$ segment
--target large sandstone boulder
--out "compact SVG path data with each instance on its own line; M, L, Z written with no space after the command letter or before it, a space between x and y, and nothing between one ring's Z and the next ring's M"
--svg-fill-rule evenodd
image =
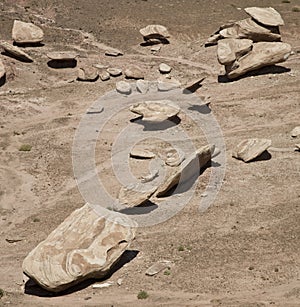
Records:
M18 47L4 41L2 41L1 40L0 45L8 55L10 55L15 58L22 61L27 62L33 62L33 60L31 56L26 53Z
M245 12L249 15L255 20L262 24L269 26L280 26L284 25L284 22L281 16L274 8L270 7L266 8L256 7L248 7L250 8L245 8Z
M23 263L23 268L24 272L41 286L46 289L53 292L58 292L66 289L80 282L89 278L100 278L105 277L113 266L128 247L135 235L136 224L126 216L101 208L97 208L97 213L88 203L81 208L76 210L42 242L28 254Z
M31 23L28 23L17 20L15 20L13 26L12 33L12 37L14 41L18 44L25 44L40 43L44 38L44 33L42 29L35 25Z

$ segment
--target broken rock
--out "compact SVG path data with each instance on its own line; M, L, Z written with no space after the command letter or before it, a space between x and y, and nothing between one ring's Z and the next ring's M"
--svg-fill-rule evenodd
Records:
M28 54L23 51L18 47L8 43L4 41L1 41L0 44L6 53L14 57L15 58L25 62L33 62L33 60Z
M136 224L126 216L105 209L99 206L95 210L91 205L87 204L81 208L76 210L42 242L28 254L23 263L23 268L24 272L41 286L46 289L53 292L59 292L81 282L89 278L102 278L108 274L111 268L118 260L135 236Z
M100 79L103 81L106 81L110 79L110 74L106 71L103 70L99 72Z
M274 8L270 7L266 8L256 7L248 7L250 8L245 8L245 12L249 15L255 20L262 24L269 26L280 26L284 25L284 22L281 16Z
M180 88L181 84L179 81L173 78L169 81L158 81L158 82L157 86L159 91L170 91L175 89Z
M43 40L44 36L44 33L42 29L35 25L31 23L28 23L17 20L15 20L13 26L12 33L12 37L16 44L26 44L39 43Z
M144 74L143 70L140 67L136 66L129 66L124 72L126 78L131 79L144 79Z
M236 149L233 153L232 156L237 159L243 160L245 162L249 162L253 160L259 156L271 146L271 140L267 139L249 139L243 141L239 143Z
M78 70L78 80L83 81L96 81L98 78L99 77L97 69L93 67L83 67Z

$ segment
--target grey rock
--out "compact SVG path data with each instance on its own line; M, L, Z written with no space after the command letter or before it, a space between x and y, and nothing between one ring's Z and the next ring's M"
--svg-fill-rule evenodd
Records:
M115 57L124 55L123 54L123 52L117 49L113 48L110 48L105 51L105 55L109 56L113 56Z
M77 79L81 81L95 81L97 80L99 76L97 68L91 67L86 66L88 67L83 67L78 70L78 77Z
M144 94L146 94L148 91L150 86L149 81L139 80L137 80L136 85L137 90L141 93Z
M112 77L116 77L122 75L122 70L118 68L108 68L107 71Z
M116 89L119 93L129 95L131 92L132 91L130 83L129 83L125 81L120 81L116 83Z
M78 53L70 51L64 51L62 52L51 52L47 53L47 57L52 60L57 61L66 61L75 60L78 55Z
M184 152L179 149L178 150L172 149L167 152L167 156L165 161L166 165L173 167L177 167L178 166L184 161L185 157L185 156Z
M295 138L299 136L300 136L300 126L298 126L294 128L291 132L291 136Z
M1 41L0 44L1 46L7 54L8 54L19 60L27 62L33 62L33 58L26 53L18 47L8 43L4 41Z
M168 65L164 63L161 63L159 66L159 71L164 74L169 73L171 72L172 68Z
M43 30L39 27L31 23L28 23L17 20L15 20L13 26L12 33L12 37L15 42L19 44L21 44L40 43L44 38L44 34Z

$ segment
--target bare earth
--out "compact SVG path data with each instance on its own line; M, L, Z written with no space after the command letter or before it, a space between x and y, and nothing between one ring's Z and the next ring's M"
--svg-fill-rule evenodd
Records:
M25 49L35 59L35 63L23 63L1 54L7 69L7 81L0 89L0 260L0 288L6 292L0 300L0 306L236 306L300 306L300 185L299 180L300 154L292 149L300 141L290 138L290 131L300 124L300 13L292 10L300 1L292 0L290 4L277 0L273 1L145 0L120 1L116 0L62 0L5 0L0 3L0 18L1 39L10 41L13 19L20 19L40 24L45 33L45 46ZM115 82L125 77L112 78L108 81L91 83L76 81L77 69L56 70L48 67L46 52L72 49L80 54L79 63L99 63L125 69L130 64L137 64L145 69L148 80L155 80L159 77L158 66L162 61L173 67L172 75L183 83L206 77L197 93L207 100L222 129L227 149L227 159L225 180L214 204L201 215L198 211L198 204L209 178L210 168L199 177L197 190L191 202L178 214L166 222L156 226L139 229L130 249L139 251L137 256L113 274L108 280L116 282L119 278L124 278L121 287L115 284L108 289L92 289L90 284L62 296L46 297L24 293L21 264L25 256L75 209L85 204L74 181L71 152L74 134L82 116L95 100L115 87ZM272 68L265 69L233 82L218 82L218 76L225 73L216 58L216 47L204 48L203 44L207 37L223 23L244 18L246 14L239 9L247 6L271 6L280 12L286 24L281 30L283 41L292 45L293 55L284 63ZM252 137L270 138L275 149L270 149L271 159L246 164L231 157L231 151L241 140ZM172 35L169 45L164 45L158 55L152 55L149 47L141 47L142 38L137 30L151 23L165 24ZM104 175L113 194L120 189L108 164L112 142L119 129L115 122L103 132L99 141L97 163L105 169ZM161 273L153 277L146 276L145 271L152 263L164 259L175 262L170 275ZM114 58L104 56L105 45L121 49L126 54L122 57ZM137 300L139 290L146 290L150 296L145 300ZM22 144L32 144L31 152L18 151ZM129 111L122 118L120 125L126 124L132 116ZM195 137L187 124L186 130ZM10 244L7 240L21 240Z

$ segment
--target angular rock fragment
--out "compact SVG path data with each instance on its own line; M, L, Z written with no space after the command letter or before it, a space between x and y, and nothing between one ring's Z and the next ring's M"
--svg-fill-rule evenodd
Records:
M144 74L145 74L143 70L139 67L137 66L133 66L128 67L124 72L126 78L131 79L144 79Z
M281 16L274 8L270 7L266 8L258 7L250 7L244 9L246 13L252 17L253 19L262 24L269 26L280 26L284 25L284 22Z
M110 79L110 75L107 71L103 70L99 72L100 79L103 81L106 81Z
M41 286L46 289L53 292L59 292L64 290L89 278L103 278L108 274L111 268L118 260L135 236L136 224L126 216L105 209L101 207L95 210L91 205L87 204L81 208L76 210L68 217L42 242L28 254L23 263L23 268L24 272Z
M168 31L167 28L161 25L149 25L144 28L140 29L140 32L146 41L149 40L155 39L165 42L163 41L167 41L167 38L171 37L170 36Z
M227 38L229 39L225 39L218 41L218 47L217 52L218 60L220 64L227 65L233 62L241 57L250 51L252 48L253 43L252 40L246 39L233 39Z
M171 261L163 260L157 262L147 269L146 273L145 274L149 276L153 276L166 269L170 269L172 265L172 263Z
M77 79L81 81L95 81L97 80L99 76L98 71L96 68L92 67L81 67L78 71L78 77Z
M149 81L139 80L137 80L136 85L137 90L141 93L144 94L148 92L150 84L149 85Z
M15 20L13 26L12 33L12 37L15 43L20 44L34 44L42 42L44 38L44 34L43 30L39 27L31 23L28 23L17 20Z
M300 126L298 126L294 128L291 132L291 136L295 138L299 136L300 136Z
M129 83L125 81L120 81L116 83L116 89L119 93L129 95L131 92L132 91L130 83Z
M155 158L156 154L152 152L147 149L143 146L135 146L131 149L130 153L130 157L135 158L146 159L150 159Z
M2 41L1 40L0 45L8 55L10 55L19 60L26 62L33 62L33 59L28 54L23 51L18 47L8 43L4 41Z
M244 56L239 59L231 64L225 66L227 76L231 79L236 78L248 72L267 66L273 65L278 63L283 62L288 58L291 53L291 46L288 44L280 42L260 42L253 44L252 50Z
M118 68L108 68L107 71L112 77L116 77L122 75L122 70Z
M109 56L113 56L115 57L124 55L123 54L123 52L117 49L113 48L110 48L105 51L105 55Z
M150 187L149 189L149 186L141 183L139 183L135 185L130 185L126 187L123 186L120 190L118 198L120 204L127 208L132 208L139 205L143 204L145 202L150 199L150 197L154 194L157 189L157 187Z
M144 121L158 122L162 122L177 115L180 111L180 109L176 104L169 100L159 100L157 101L146 101L132 105L129 110L133 112L134 113L136 113L142 116Z
M164 196L167 192L180 183L183 184L195 177L199 174L201 167L205 166L211 159L212 157L216 155L215 150L215 145L207 145L202 147L190 156L182 163L180 168L173 171L172 172L161 186L159 186L156 192L156 196Z
M249 162L253 160L258 157L264 152L271 146L271 140L267 139L249 139L243 141L238 144L236 149L235 150L232 155L234 158L242 160L245 162Z

